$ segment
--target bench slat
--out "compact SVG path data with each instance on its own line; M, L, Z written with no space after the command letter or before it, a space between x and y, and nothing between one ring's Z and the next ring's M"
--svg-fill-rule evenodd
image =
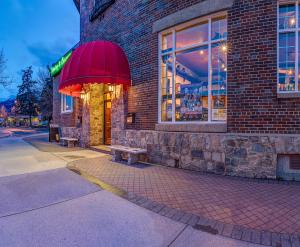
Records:
M114 146L110 146L111 150L114 150L124 152L135 154L143 154L147 153L147 150L146 149L136 148L127 147L125 146L116 145Z

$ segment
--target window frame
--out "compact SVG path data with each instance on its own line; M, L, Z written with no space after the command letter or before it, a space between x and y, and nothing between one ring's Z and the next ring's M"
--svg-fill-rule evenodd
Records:
M73 113L74 101L73 97L63 94L61 94L61 113L64 114L69 113ZM66 97L71 97L72 101L71 108L70 110L66 110L65 108L66 104Z
M299 86L299 54L300 50L299 47L300 31L299 22L300 24L299 16L300 0L280 0L278 1L277 2L277 82L276 86L277 90L277 94L283 94L300 93ZM283 33L294 33L296 38L295 43L295 90L293 91L280 91L279 88L279 72L280 54L279 39L279 35ZM286 4L295 4L296 8L295 17L296 15L296 21L295 28L283 29L281 30L279 27L279 20L280 16L279 9L281 5L285 5Z
M228 22L228 11L222 11L217 13L198 18L173 27L167 29L159 33L158 38L158 64L159 68L158 79L158 123L161 124L226 124L228 121L212 121L212 55L212 45L215 44L226 41L228 45L228 35L226 39L222 38L220 39L212 40L212 19L223 17L227 17L226 18ZM203 46L208 46L208 112L208 121L176 121L176 102L175 88L176 69L175 71L176 63L176 53L181 52ZM162 121L162 104L162 77L162 71L161 60L163 55L172 55L173 59L172 68L173 72L172 79L172 121ZM206 20L208 23L208 41L191 45L186 47L180 48L176 48L176 31L180 31L185 29L205 22ZM163 36L168 34L172 34L172 51L162 52ZM226 96L227 98L228 80L227 82L228 75L228 71L226 74ZM228 108L226 105L226 120L228 115ZM228 31L228 24L227 26L227 33Z

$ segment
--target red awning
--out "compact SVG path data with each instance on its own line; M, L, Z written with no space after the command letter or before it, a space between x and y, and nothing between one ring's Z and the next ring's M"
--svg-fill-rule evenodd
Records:
M100 83L118 85L123 85L126 89L131 85L131 81L129 64L126 56L123 50L117 45L111 42L105 41L96 41L87 43L77 48L63 68L60 79L59 92L65 94L77 97L79 96L84 84Z

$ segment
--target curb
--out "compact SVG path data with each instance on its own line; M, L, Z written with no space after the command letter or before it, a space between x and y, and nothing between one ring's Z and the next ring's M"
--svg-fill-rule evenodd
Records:
M169 207L164 204L159 203L133 193L125 191L104 182L97 178L82 171L74 166L67 166L68 169L76 173L91 182L110 192L127 200L139 206L165 217L192 227L196 230L198 230L215 235L219 235L233 239L266 246L283 247L287 246L294 247L300 247L300 235L296 234L285 234L251 229L236 225L225 223L204 217L200 215L191 214L184 211Z

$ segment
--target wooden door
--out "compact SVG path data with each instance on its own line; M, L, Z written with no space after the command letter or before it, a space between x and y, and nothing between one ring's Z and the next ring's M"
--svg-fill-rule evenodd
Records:
M111 145L111 104L112 106L111 100L105 100L104 105L104 144L107 145Z

